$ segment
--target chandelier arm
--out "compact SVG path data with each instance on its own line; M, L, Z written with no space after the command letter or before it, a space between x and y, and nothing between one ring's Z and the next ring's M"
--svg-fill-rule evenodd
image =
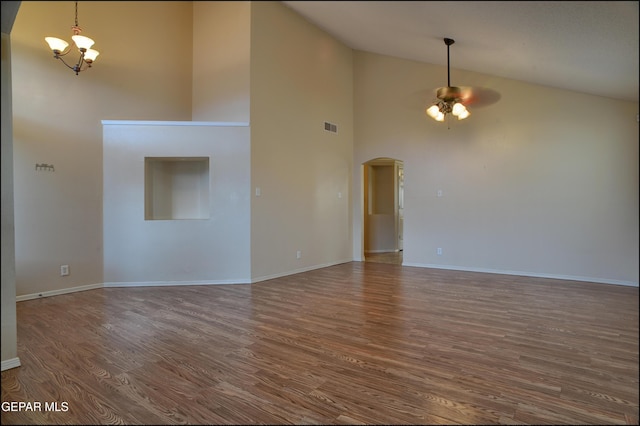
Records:
M71 66L64 61L64 59L60 56L64 56L62 55L56 55L55 58L60 60L64 65L70 69L75 70L75 66Z
M72 49L69 46L64 52L56 53L54 51L54 56L57 60L60 57L65 56L70 53Z
M83 65L85 65L89 64L84 60L84 52L82 52L79 60L75 70L77 75L80 71L83 71L87 69L87 67L85 66L83 69Z
M88 65L88 64L84 59L84 55L82 52L81 55L78 61L75 65L72 66L67 63L66 62L61 56L64 56L62 55L56 55L55 58L60 60L66 67L74 71L75 71L76 75L80 72L85 70L89 67L83 65ZM69 53L68 51L65 55Z

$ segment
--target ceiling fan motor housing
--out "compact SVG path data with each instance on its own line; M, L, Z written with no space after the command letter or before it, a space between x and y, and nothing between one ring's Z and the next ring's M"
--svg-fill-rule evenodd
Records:
M442 87L437 90L437 98L445 101L446 102L450 102L463 99L463 90L459 87Z

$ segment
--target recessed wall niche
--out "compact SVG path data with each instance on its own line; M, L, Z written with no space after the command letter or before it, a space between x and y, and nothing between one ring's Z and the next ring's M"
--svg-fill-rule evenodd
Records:
M196 219L209 219L210 215L209 188L209 157L145 157L145 220L173 220Z

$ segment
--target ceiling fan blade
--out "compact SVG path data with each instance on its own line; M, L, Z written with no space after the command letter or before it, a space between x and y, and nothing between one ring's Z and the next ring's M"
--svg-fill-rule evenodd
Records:
M465 106L480 107L490 105L498 101L502 97L499 93L491 89L471 87L467 86L452 86L450 82L450 74L449 47L456 42L449 38L444 38L445 45L447 46L447 86L438 88L433 91L438 100L438 104L434 105L439 113L433 112L432 117L438 119L433 114L441 116L452 112L455 106L454 103L459 102ZM452 113L459 116L460 111L458 114Z
M471 98L472 100L474 88L466 86L461 86L463 87L459 87L460 91L460 99L462 103L467 103Z
M492 89L475 87L465 87L463 92L465 96L462 98L462 102L465 106L480 107L491 105L499 101L501 97L500 93Z

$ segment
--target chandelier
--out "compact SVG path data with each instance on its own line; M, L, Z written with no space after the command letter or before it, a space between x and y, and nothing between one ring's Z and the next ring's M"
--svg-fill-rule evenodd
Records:
M462 103L465 95L462 88L458 87L452 87L450 84L450 71L449 48L455 41L449 38L443 38L447 48L447 87L442 87L438 89L436 95L438 99L433 105L426 109L426 114L438 121L442 122L449 113L461 120L466 118L471 114Z
M73 34L72 39L79 51L79 58L74 65L70 65L62 58L71 52L71 48L67 50L69 43L61 39L54 37L44 37L53 53L55 58L61 60L64 65L75 72L76 75L85 70L91 67L99 52L91 48L95 42L90 38L79 34L83 31L78 24L78 3L76 0L75 5L75 25L71 27Z

